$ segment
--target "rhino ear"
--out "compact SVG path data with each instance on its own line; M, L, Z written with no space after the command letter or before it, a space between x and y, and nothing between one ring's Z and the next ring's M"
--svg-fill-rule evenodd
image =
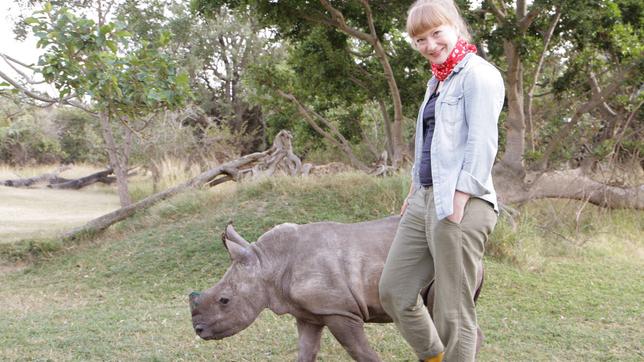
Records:
M224 243L229 253L232 260L239 262L243 264L247 264L253 260L253 255L250 249L244 247L231 240L225 239Z

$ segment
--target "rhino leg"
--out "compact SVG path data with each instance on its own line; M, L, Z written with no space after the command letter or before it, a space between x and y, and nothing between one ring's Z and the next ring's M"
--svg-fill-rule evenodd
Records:
M299 338L299 343L298 362L315 362L317 354L320 348L321 334L324 327L325 326L313 324L297 318L297 327Z
M325 319L327 326L333 335L340 343L354 360L361 362L379 362L381 361L378 355L369 345L363 327L363 322L340 316L332 316Z

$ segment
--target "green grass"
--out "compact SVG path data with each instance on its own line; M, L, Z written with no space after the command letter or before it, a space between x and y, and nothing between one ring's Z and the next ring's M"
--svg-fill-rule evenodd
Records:
M408 177L374 178L356 174L343 174L331 177L297 179L279 178L240 185L225 184L212 191L199 191L180 195L116 226L94 240L62 246L60 250L41 254L32 264L18 265L5 263L0 272L0 360L140 360L295 361L298 347L294 319L265 311L251 327L237 335L221 341L202 342L192 330L186 294L209 287L221 277L230 263L219 236L228 221L233 219L239 232L250 241L282 221L302 223L323 220L350 222L372 219L396 213L408 186ZM644 359L641 300L643 295L642 211L605 211L587 206L578 224L551 220L554 209L558 220L574 220L579 203L535 202L522 209L521 221L515 231L502 221L488 246L486 284L479 303L479 322L487 337L480 356L480 361L575 361L640 360ZM370 341L384 361L413 361L413 355L392 324L366 326ZM329 333L325 332L319 361L350 361L349 357Z

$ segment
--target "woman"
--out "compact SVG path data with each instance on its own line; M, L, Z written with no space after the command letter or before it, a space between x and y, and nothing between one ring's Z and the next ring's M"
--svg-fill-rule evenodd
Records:
M428 83L426 93L417 119L414 163L410 190L401 210L402 218L380 280L380 299L386 311L393 319L401 333L422 361L473 361L475 357L477 322L473 297L486 241L496 223L498 208L491 172L497 149L498 134L497 124L504 98L503 80L495 67L476 55L476 49L471 43L467 27L452 0L419 0L408 10L407 31L416 49L430 62L433 76ZM430 317L418 292L435 279L434 320Z

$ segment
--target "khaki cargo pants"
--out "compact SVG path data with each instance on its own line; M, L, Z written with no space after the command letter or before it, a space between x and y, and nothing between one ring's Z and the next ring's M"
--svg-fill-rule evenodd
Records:
M379 286L381 302L386 312L391 316L404 338L413 348L419 359L423 360L445 351L445 361L475 361L477 322L473 297L477 279L477 271L482 262L485 242L496 224L497 216L491 205L486 201L472 197L465 206L463 219L459 225L446 219L437 220L431 188L420 188L408 199L408 206L402 218L384 267ZM430 283L435 278L435 295L432 320L419 294L420 290Z

